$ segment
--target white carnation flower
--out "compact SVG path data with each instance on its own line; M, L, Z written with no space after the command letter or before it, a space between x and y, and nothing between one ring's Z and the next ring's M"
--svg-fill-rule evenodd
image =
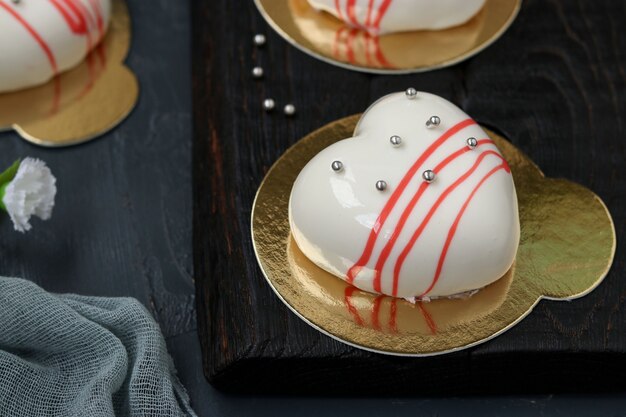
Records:
M34 215L44 220L48 220L51 216L57 189L56 188L56 179L43 161L32 158L25 158L21 163L17 172L13 179L6 187L2 201L14 225L15 230L22 232L30 230L31 226L29 222L30 218Z

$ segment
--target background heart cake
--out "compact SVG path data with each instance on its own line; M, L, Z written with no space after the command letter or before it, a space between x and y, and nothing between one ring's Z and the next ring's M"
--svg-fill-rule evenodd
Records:
M359 28L375 34L382 34L394 32L421 30L440 30L460 25L465 23L478 13L485 4L485 0L432 0L428 1L402 0L307 0L316 9L328 12L351 26Z
M59 73L72 68L79 64L93 48L99 44L107 30L111 14L111 0L0 0L0 27L3 35L0 40L0 93L16 90L43 84Z
M438 96L409 89L404 93L391 94L380 99L365 112L355 130L354 137L333 144L315 156L303 169L294 183L289 204L289 218L292 234L299 248L316 265L363 290L397 297L422 299L453 296L482 288L503 276L513 265L519 241L520 230L516 192L509 166L493 142L478 124L455 105Z
M320 13L308 4L308 0L288 0L289 10L300 34L304 38L325 56L354 65L387 69L402 68L412 68L418 66L446 62L452 57L457 57L472 49L477 43L486 21L485 14L481 14L467 24L444 31L425 31L417 35L413 32L396 33L381 37L373 36L370 32L352 29L339 20L326 13Z

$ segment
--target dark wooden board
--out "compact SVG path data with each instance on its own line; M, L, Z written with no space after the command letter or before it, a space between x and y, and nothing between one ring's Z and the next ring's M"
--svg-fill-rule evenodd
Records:
M376 76L356 73L324 64L292 48L268 27L250 1L196 0L192 1L194 132L193 169L194 253L199 329L203 350L205 374L216 387L229 391L248 392L407 395L518 392L621 390L626 387L626 311L625 252L619 248L613 268L603 284L589 297L570 303L544 301L517 327L488 343L459 353L424 359L395 358L365 352L334 341L309 327L282 305L266 283L256 263L249 232L251 207L257 187L270 166L290 145L309 132L337 118L363 111L376 97L411 86L438 94L458 104L481 123L494 127L525 152L550 176L567 178L587 186L601 196L613 214L619 240L624 234L626 215L626 31L626 2L619 0L575 1L565 0L525 0L518 20L502 39L475 58L451 68L418 75ZM265 97L273 97L279 106L273 114L264 114L260 104ZM298 116L288 120L279 109L290 101L298 107ZM268 35L267 46L255 49L251 39L256 32ZM254 65L265 67L265 80L255 82L249 74Z

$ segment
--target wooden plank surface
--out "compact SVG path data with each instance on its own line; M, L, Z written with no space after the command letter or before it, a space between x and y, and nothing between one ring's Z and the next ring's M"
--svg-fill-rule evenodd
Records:
M499 338L468 351L427 359L391 358L358 350L335 341L312 329L284 307L267 285L257 265L251 243L249 229L251 207L257 187L270 166L285 149L307 133L335 119L363 111L376 97L411 86L449 98L480 122L498 130L532 158L551 177L563 177L585 185L602 197L613 214L619 238L623 235L626 217L626 35L622 27L626 19L626 3L619 0L577 1L555 0L525 0L519 19L502 39L474 59L451 68L419 75L375 76L352 72L322 63L292 48L268 27L250 2L244 5L225 0L197 0L193 1L194 161L194 253L201 337L206 374L215 385L225 390L253 392L364 393L388 394L600 390L623 388L626 367L625 256L620 248L608 279L591 295L573 303L543 301L523 323ZM266 115L260 105L265 97L273 97L280 107L290 101L298 107L298 117L286 119L280 110ZM267 46L255 49L251 39L256 32L268 34ZM265 80L254 82L249 73L254 65L265 67ZM515 378L501 378L503 372Z

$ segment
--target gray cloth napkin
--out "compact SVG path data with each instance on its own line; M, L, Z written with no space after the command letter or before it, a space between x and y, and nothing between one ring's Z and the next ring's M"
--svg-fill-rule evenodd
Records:
M23 417L78 416L82 417L135 416L194 416L187 394L178 379L158 325L141 303L131 298L104 298L51 294L32 283L21 279L0 277L0 416Z

